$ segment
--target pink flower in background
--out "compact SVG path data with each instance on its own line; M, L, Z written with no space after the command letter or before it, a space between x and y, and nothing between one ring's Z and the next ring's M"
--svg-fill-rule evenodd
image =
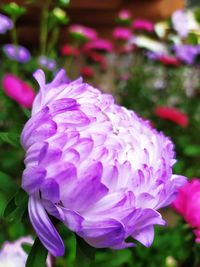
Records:
M81 75L85 78L92 78L94 75L94 70L89 66L84 66L82 67L81 67L80 71Z
M11 74L5 74L2 80L3 89L7 96L8 96L22 106L22 107L27 108L31 108L33 100L34 100L35 94L32 88L26 83L22 80L15 76Z
M153 32L154 30L154 25L151 21L140 19L136 20L132 23L132 25L133 29L136 30L141 30L149 32Z
M169 107L165 106L159 106L161 107L157 107L155 111L155 115L156 115L162 119L168 120L173 122L182 127L187 127L189 123L188 117L187 114L184 113L176 108Z
M126 9L122 10L118 13L118 18L122 20L129 20L131 17L131 12L128 10L124 10Z
M75 37L86 38L84 39L91 40L96 40L98 35L96 31L96 30L93 29L82 25L74 24L69 27L69 32Z
M182 187L179 190L177 197L173 203L173 207L179 214L183 216L184 220L192 227L197 229L194 230L196 237L195 241L199 243L200 243L200 180L194 177L192 181L188 182Z
M65 45L62 46L61 51L61 55L64 56L77 56L81 53L80 52L77 48L70 45L65 44Z
M99 50L105 52L112 52L113 48L113 46L111 42L112 41L110 41L106 39L98 39L87 43L86 45L85 43L84 49L87 53L88 50Z
M126 41L132 36L132 33L130 29L123 27L116 27L113 32L113 37L116 39Z

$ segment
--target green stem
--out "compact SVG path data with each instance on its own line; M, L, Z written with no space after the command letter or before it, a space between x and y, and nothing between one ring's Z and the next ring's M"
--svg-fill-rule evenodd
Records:
M46 51L47 40L48 32L48 22L49 8L50 2L51 1L47 0L43 8L42 13L41 23L40 38L40 50L42 55L45 55Z
M59 32L59 28L57 27L55 27L52 33L51 39L49 43L48 48L47 50L49 54L53 51L52 50L56 44L57 40L58 40Z
M14 17L16 16L12 17L13 23L13 28L11 32L12 43L15 45L17 51L18 47L18 43L17 32L16 21L16 17ZM12 70L15 75L19 74L18 73L18 63L15 59L12 65Z

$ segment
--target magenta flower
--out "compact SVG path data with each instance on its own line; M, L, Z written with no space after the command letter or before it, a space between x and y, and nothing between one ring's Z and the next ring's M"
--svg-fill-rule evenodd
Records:
M3 89L7 96L8 96L22 106L22 107L27 108L31 108L35 95L35 94L32 88L26 83L17 77L11 74L5 74L2 80Z
M13 23L11 19L6 16L2 14L0 14L0 34L4 34L9 30L13 28Z
M21 46L17 46L10 44L8 44L3 46L3 50L7 57L13 60L17 61L21 63L25 63L29 61L31 56L30 53L25 47Z
M97 32L93 29L82 25L74 24L76 25L71 25L69 28L70 35L71 34L75 37L88 40L96 40L97 38Z
M172 15L172 23L173 27L177 33L178 33L180 37L185 38L188 36L189 30L189 24L188 19L186 13L182 10L176 10Z
M172 167L175 162L172 142L162 134L151 128L149 123L138 117L134 112L115 104L112 96L101 92L79 79L65 84L65 73L62 69L50 84L45 84L45 77L43 71L39 70L33 74L40 86L40 90L34 101L31 118L24 127L21 137L21 142L26 152L25 164L26 168L23 173L22 186L29 195L29 216L36 233L46 248L56 257L64 254L64 245L56 229L50 220L49 215L53 216L64 223L70 230L75 232L91 245L97 248L108 248L119 249L133 246L132 242L126 243L125 241L129 236L149 247L154 239L154 224L162 225L166 224L157 210L171 203L177 190L185 181L185 177L172 174Z
M27 258L27 254L22 247L23 244L31 245L33 244L33 240L32 237L28 237L30 236L26 237L23 237L14 242L5 242L2 247L0 251L0 267L25 267ZM50 257L48 255L47 262L47 267L51 267L52 266Z
M199 213L200 207L200 180L196 178L192 178L194 179L190 182L188 182L182 187L181 187L178 193L177 197L173 203L173 206L178 213L183 216L184 220L192 227L195 229L194 232L196 236L196 242L200 243L200 211Z
M86 45L85 43L84 49L85 51L92 50L98 50L106 52L112 52L113 48L113 46L111 42L112 41L110 41L106 39L98 39L87 43Z
M131 12L129 10L123 9L125 10L120 10L120 12L118 14L118 18L121 20L130 20L131 18Z
M113 32L113 36L114 38L119 40L126 41L132 36L131 30L127 28L123 27L116 27Z
M135 20L132 24L133 29L136 30L140 30L149 32L153 32L154 30L154 24L150 21L142 19L137 19L139 20Z

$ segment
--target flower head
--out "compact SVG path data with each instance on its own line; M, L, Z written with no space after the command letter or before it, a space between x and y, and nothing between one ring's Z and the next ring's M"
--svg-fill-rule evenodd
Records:
M80 70L81 75L86 78L92 78L94 75L94 70L89 66L82 66Z
M154 24L150 21L142 19L137 19L139 20L135 20L132 24L133 29L136 30L140 30L149 32L153 32L154 30Z
M98 39L87 43L84 47L84 49L85 51L92 50L107 52L112 52L113 48L113 46L111 42L109 40L105 39Z
M120 12L118 14L117 21L120 23L125 24L129 24L131 21L131 12L128 10L127 10L123 9L125 10L120 10Z
M173 202L177 190L185 181L185 177L172 174L172 167L175 162L173 146L172 142L162 134L151 128L149 123L138 117L134 112L115 104L113 97L102 93L80 79L68 83L64 82L65 74L62 69L50 84L45 84L44 73L39 69L34 75L40 85L40 90L34 101L31 118L24 127L21 137L21 141L26 153L25 163L26 167L23 173L22 187L29 193L29 215L33 226L41 241L53 255L58 256L64 254L64 245L57 231L50 220L48 214L63 222L69 229L75 232L92 246L99 248L109 247L115 249L120 249L134 245L130 242L126 244L125 240L130 236L139 241L146 246L150 246L153 240L154 232L153 228L155 224L162 225L166 224L157 210Z
M177 57L182 61L187 64L193 64L197 55L199 54L199 53L198 49L199 50L198 46L190 45L185 45L187 44L183 45L180 45L174 46L174 49Z
M169 66L175 67L180 65L181 63L179 59L173 56L169 55L161 55L156 59L159 61L164 64L164 65Z
M130 38L132 34L130 30L130 29L123 27L116 27L113 32L113 37L116 39L126 41Z
M81 53L80 52L76 47L74 47L66 44L62 46L61 51L61 55L64 56L77 56Z
M49 58L45 56L41 56L38 58L38 62L40 66L45 68L50 71L52 71L56 69L56 61L53 59Z
M31 56L30 53L25 47L21 46L17 46L10 44L8 44L3 46L3 50L7 57L13 60L17 61L21 63L25 63L29 61Z
M28 244L32 245L33 243L33 241L31 237L24 237L12 243L8 242L4 243L0 251L0 267L21 267L25 267L26 259L27 259L27 255L23 249L22 246L22 244Z
M14 75L10 74L5 74L2 80L3 89L6 94L7 95L12 99L18 103L22 106L26 108L31 108L35 95L35 94L32 88L26 83L25 82Z
M10 19L6 16L2 14L0 14L0 34L4 34L9 30L13 28L13 23L11 19Z
M155 111L155 114L162 119L168 120L173 122L182 127L187 127L189 123L187 114L181 111L176 108L169 107L163 106L159 106L161 107L157 107Z
M200 180L196 178L193 178L192 181L188 182L182 187L181 187L175 200L173 204L174 209L181 215L182 215L185 221L192 227L196 229L194 232L196 236L196 242L200 243L200 212L199 214L200 206Z
M2 247L0 251L0 267L25 267L27 258L27 255L25 251L23 250L22 245L25 244L31 245L33 244L33 240L32 237L28 237L30 236L26 237L23 237L14 242L5 242ZM48 255L47 262L47 267L51 267L51 260L49 256Z
M189 32L189 25L187 13L182 10L176 10L172 15L172 23L173 27L179 35L180 37L185 38L186 38Z
M77 38L83 40L87 40L91 41L92 40L96 40L97 38L97 32L93 29L82 25L74 24L76 25L72 25L69 27L69 31L72 36L77 39Z

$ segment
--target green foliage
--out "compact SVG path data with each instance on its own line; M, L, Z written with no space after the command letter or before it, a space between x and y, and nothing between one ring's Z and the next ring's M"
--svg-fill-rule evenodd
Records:
M47 257L47 251L41 243L39 239L37 237L32 247L30 252L26 263L26 267L34 267L45 266L46 259Z

